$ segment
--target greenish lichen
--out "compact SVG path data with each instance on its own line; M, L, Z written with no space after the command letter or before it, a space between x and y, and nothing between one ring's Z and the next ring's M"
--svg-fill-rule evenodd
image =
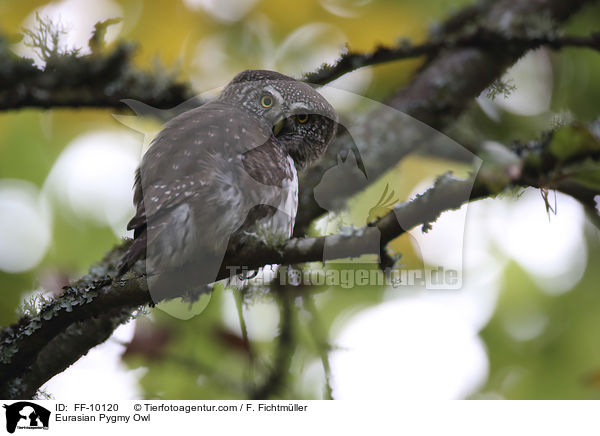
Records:
M21 305L17 310L17 314L21 317L33 317L38 315L41 309L52 301L45 293L43 290L40 290L28 297L26 297Z
M512 92L516 89L516 87L513 80L509 78L510 79L497 79L492 82L486 91L486 98L493 100L499 95L501 95L505 98L509 97Z

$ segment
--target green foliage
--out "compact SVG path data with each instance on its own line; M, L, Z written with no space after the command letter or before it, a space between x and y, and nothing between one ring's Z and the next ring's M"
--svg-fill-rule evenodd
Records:
M596 332L600 331L600 295L597 291L597 284L600 279L600 271L596 268L588 268L580 282L569 292L559 295L546 294L517 264L511 264L505 275L505 280L494 316L481 334L486 343L490 362L490 375L482 393L497 393L508 399L600 399L600 386L589 377L600 369L600 348ZM600 245L591 238L591 248L588 263L596 266L600 260Z
M560 161L567 163L562 173L567 174L569 178L575 182L592 189L600 191L600 163L598 157L600 157L600 139L594 131L595 125L574 124L570 126L561 128L553 133L549 149L552 155ZM582 156L590 156L579 162L568 164L571 161Z
M575 182L588 188L596 190L600 193L600 165L597 160L589 159L582 163L570 168L571 174L571 179Z
M588 154L600 153L600 141L590 130L587 125L575 124L570 126L559 129L553 133L552 139L549 148L552 155L561 161L566 161L575 156L580 156Z

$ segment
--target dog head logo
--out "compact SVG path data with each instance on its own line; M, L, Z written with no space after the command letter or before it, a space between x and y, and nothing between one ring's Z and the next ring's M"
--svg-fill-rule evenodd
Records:
M21 401L23 402L17 402L10 405L4 405L6 418L6 428L9 433L14 433L17 428L22 429L47 429L49 425L50 411L39 405L31 402Z

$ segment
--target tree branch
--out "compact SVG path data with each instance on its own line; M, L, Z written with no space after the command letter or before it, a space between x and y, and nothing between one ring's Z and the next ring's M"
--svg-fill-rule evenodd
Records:
M134 67L131 59L134 52L134 46L123 42L106 54L97 48L108 23L98 23L90 41L90 47L97 47L91 55L79 56L77 49L71 52L58 53L57 46L60 28L56 32L54 45L50 53L44 44L52 35L52 26L38 17L40 29L45 30L42 36L33 31L26 30L27 35L41 40L35 45L48 62L46 68L37 68L31 60L21 58L10 51L7 40L0 36L0 60L4 66L0 70L0 104L0 110L16 109L26 107L101 107L122 109L121 100L125 98L142 101L154 107L165 108L174 107L191 99L194 95L190 86L176 81L174 75L159 71L145 72ZM339 60L333 65L324 65L316 71L306 74L303 80L318 85L326 84L346 74L361 68L404 59L425 56L432 58L443 51L470 48L501 50L516 52L547 46L554 49L573 47L600 49L600 33L584 36L560 36L556 32L530 31L519 33L518 29L508 28L498 29L485 23L484 7L478 4L452 17L425 43L414 45L405 39L396 47L380 46L368 53L350 52L342 54ZM572 2L570 9L574 10L589 0L577 0ZM567 18L568 12L554 19ZM474 19L480 21L472 26Z
M600 32L594 33L588 36L561 36L554 33L538 35L517 35L505 34L495 30L479 27L455 36L438 36L422 44L414 45L408 40L404 40L396 47L379 46L372 52L363 53L350 51L344 54L332 65L323 65L317 71L306 74L303 79L311 84L322 85L327 84L344 75L364 67L400 60L424 56L436 56L440 51L459 48L502 49L507 48L529 50L545 46L555 49L560 49L566 47L588 48L600 51Z
M45 69L36 67L32 60L19 57L10 50L7 40L0 35L0 110L12 110L27 107L49 108L54 107L85 107L123 109L122 99L126 98L138 100L158 108L171 108L194 97L194 93L190 85L177 81L172 73L158 69L148 72L136 68L133 64L134 45L123 42L107 53L97 52L83 57L71 52L47 58Z
M272 290L278 300L280 308L280 313L279 334L276 340L275 349L275 353L271 369L262 384L256 387L250 394L250 399L267 399L280 393L285 384L294 351L294 324L293 297L290 293L289 286L280 286L274 285Z

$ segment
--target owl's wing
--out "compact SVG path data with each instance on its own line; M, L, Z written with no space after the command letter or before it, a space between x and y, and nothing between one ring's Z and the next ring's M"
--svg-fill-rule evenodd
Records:
M134 201L138 212L128 225L129 230L143 226L145 221L159 214L167 212L188 199L203 192L214 192L220 174L233 172L233 167L240 164L243 153L267 143L271 133L267 126L258 119L238 109L222 103L215 102L186 112L170 121L157 136L143 159L136 175Z
M223 208L223 203L232 196L231 189L242 181L225 179L235 177L243 166L244 154L269 142L271 137L271 130L267 124L243 111L226 104L215 102L186 112L172 119L154 139L136 174L134 200L137 212L126 228L134 231L134 241L124 262L129 266L142 256L148 243L148 233L155 240L168 225L170 212L185 202L200 202L204 205L201 219L209 223L221 218L221 214L234 212Z

